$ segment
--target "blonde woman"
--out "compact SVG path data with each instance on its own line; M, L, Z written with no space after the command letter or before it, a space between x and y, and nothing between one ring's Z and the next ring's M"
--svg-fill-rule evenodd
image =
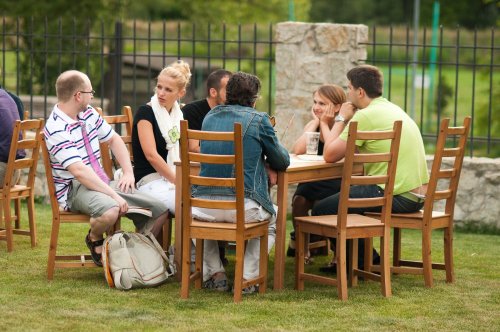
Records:
M177 101L185 95L191 76L189 65L180 60L163 69L158 76L154 95L148 103L139 107L134 118L132 137L132 145L134 157L134 173L138 190L153 195L165 203L171 213L175 213L175 172L174 161L179 160L180 121L184 118Z

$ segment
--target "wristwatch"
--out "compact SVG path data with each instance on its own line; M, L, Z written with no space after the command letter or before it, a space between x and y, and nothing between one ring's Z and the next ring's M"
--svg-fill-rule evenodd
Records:
M342 115L338 114L334 119L335 122L344 122L342 123L347 124L348 122L349 121L345 119Z

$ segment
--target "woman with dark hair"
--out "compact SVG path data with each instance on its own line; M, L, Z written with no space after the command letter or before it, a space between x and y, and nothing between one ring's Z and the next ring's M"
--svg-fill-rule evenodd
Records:
M276 229L276 209L271 200L269 193L269 178L268 172L283 171L289 166L290 161L288 152L278 141L269 117L266 113L259 112L254 108L261 85L258 77L242 72L237 72L229 80L226 87L226 104L215 107L206 116L202 125L202 131L233 131L235 122L241 123L243 130L245 193L245 221L270 220L269 228L268 249L270 250L274 244ZM217 241L204 240L204 288L224 291L228 289L227 279L224 268L219 256ZM243 277L247 280L257 277L259 270L259 239L253 239L248 241L245 252ZM234 194L229 188L204 186L193 189L193 196L214 199L221 199L225 200L234 198ZM197 217L203 216L204 221L213 221L236 222L234 211L210 209L203 209L197 210ZM233 170L231 165L211 165L203 164L200 171L201 175L213 177L230 176ZM202 153L215 154L232 154L232 148L220 142L208 141L202 141L200 148ZM256 292L259 287L249 286L242 291L246 294Z

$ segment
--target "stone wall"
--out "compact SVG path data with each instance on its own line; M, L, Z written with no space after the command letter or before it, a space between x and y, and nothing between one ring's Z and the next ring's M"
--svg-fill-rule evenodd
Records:
M315 24L291 22L277 24L276 37L276 94L275 98L276 106L276 128L280 139L286 147L290 149L292 145L302 132L304 126L311 118L310 112L312 104L312 94L321 84L332 83L347 87L347 79L345 75L347 71L366 59L367 54L365 45L359 44L368 40L368 26L362 25L316 23ZM288 124L290 124L283 139L281 139Z
M499 202L500 192L500 158L491 159L489 158L475 158L465 157L462 169L456 201L455 210L455 222L459 223L470 222L500 230L500 206ZM451 161L443 160L443 167L451 167ZM431 164L428 161L429 169ZM440 208L439 204L436 208Z

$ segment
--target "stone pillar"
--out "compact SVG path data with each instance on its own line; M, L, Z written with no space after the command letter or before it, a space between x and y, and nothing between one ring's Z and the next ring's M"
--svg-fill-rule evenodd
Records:
M312 93L322 84L331 83L346 87L347 83L346 74L348 70L365 60L367 55L366 46L359 44L368 40L368 27L364 25L284 22L277 25L276 34L276 98L276 127L280 141L288 123L290 125L282 142L289 150L303 131L304 125L311 119ZM295 117L290 124L290 120L295 113Z

